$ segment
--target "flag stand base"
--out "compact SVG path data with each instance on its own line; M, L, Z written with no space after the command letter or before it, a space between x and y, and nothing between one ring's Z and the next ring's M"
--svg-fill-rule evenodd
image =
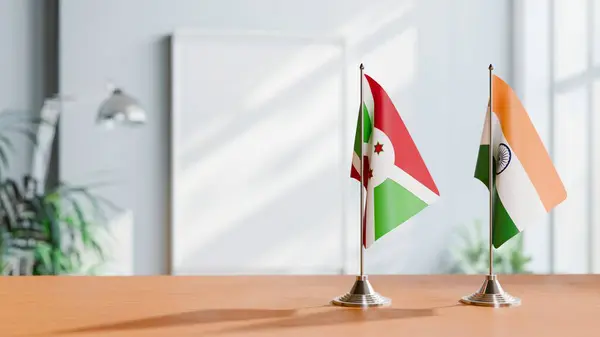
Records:
M500 307L513 307L518 306L522 303L520 299L512 296L503 290L496 276L497 275L487 275L486 278L479 291L468 296L463 297L459 302L470 305L493 307L497 308Z
M367 275L357 276L354 284L351 290L347 293L332 300L331 304L346 307L363 307L361 308L374 307L387 306L391 304L391 300L375 292L369 281Z

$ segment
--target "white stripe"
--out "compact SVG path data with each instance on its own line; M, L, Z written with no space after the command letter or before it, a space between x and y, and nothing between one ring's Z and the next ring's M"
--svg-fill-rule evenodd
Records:
M374 235L374 194L371 188L367 194L367 198L366 202L367 206L366 209L367 211L365 215L366 219L365 247L368 248L373 244L375 240Z
M362 174L361 171L361 162L359 156L354 152L353 151L352 164L354 168L355 168L358 173L359 171L359 175Z
M429 205L436 201L439 197L439 196L400 168L393 166L393 169L387 172L389 174L389 178L395 181L402 186L412 193L427 204Z
M486 110L486 113L484 123L483 130L480 142L481 145L489 145L489 120L490 116L489 109L489 104Z
M401 151L402 149L394 149L390 140L381 130L374 128L372 140L372 144L370 144L370 152L374 152L374 144L379 143L383 145L383 151L378 154L374 153L370 153L370 165L374 172L374 176L368 186L374 187L382 183L388 178L392 179L422 200L428 204L433 203L439 196L407 173L395 165L395 150Z
M503 205L509 215L519 230L522 231L527 225L535 222L547 213L545 208L535 188L515 153L511 148L511 158L509 163L504 170L496 176L496 189ZM493 131L494 133L494 148L495 158L498 158L498 149L501 142L511 147L504 136L500 127L495 127Z

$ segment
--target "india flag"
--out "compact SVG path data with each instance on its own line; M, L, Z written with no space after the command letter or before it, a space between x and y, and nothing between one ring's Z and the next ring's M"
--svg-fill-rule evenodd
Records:
M366 197L365 216L363 223L363 245L368 248L372 243L406 221L439 198L439 192L404 123L388 95L378 83L366 74L363 79L363 109L364 140L361 142L360 120L358 121L351 172L351 177L361 181L361 165L360 156L363 155L364 186L367 192Z
M492 128L493 169L495 185L493 207L493 245L497 248L524 229L529 224L550 211L554 207L566 199L566 191L549 156L528 115L515 93L502 79L494 75L492 81L492 105L493 113L491 118ZM489 162L490 138L489 132L490 110L488 104L488 108L474 176L489 187Z

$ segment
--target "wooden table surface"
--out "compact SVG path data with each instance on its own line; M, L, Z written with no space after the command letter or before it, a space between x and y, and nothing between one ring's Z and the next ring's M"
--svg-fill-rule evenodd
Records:
M466 306L457 303L459 298L476 290L483 280L483 276L371 276L370 280L377 291L393 299L392 307L364 310L333 307L328 304L331 298L348 291L354 280L353 276L256 276L216 277L8 277L0 278L0 336L162 336L396 336L511 336L569 337L584 336L600 336L600 275L550 276L499 276L506 291L523 299L522 307L497 309Z

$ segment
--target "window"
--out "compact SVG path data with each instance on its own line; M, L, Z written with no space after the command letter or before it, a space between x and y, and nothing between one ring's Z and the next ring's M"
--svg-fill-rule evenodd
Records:
M550 215L524 233L526 251L533 257L532 268L537 273L591 273L600 271L600 231L597 212L600 190L600 139L596 134L600 127L600 13L600 4L592 0L543 0L515 2L514 56L515 86L544 142L567 189L568 199L556 208Z

